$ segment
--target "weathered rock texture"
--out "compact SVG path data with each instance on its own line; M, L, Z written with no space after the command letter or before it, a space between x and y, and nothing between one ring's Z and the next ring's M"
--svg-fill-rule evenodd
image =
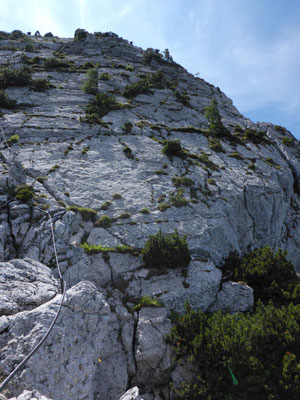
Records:
M242 283L223 282L221 272L217 267L232 249L242 253L265 245L284 248L299 271L300 219L300 150L298 141L285 129L264 123L255 124L241 115L226 95L212 85L190 74L178 64L165 60L142 64L143 50L111 34L98 37L91 35L82 40L51 38L30 38L35 53L25 52L26 41L0 40L0 66L20 68L29 63L33 78L48 78L54 87L44 92L35 92L28 86L6 88L7 95L19 103L28 103L14 110L1 109L0 121L6 140L17 133L19 141L8 149L3 137L1 144L0 207L0 342L1 376L5 377L38 342L49 326L57 310L60 299L50 227L45 209L53 218L58 258L68 289L58 322L46 342L7 388L6 395L19 399L94 400L137 399L152 400L169 399L169 381L179 375L172 364L171 350L164 340L171 327L169 316L171 308L183 313L186 298L195 307L207 311L222 310L232 312L250 310L253 304L253 290ZM186 270L159 271L145 268L140 257L117 250L118 245L132 246L137 251L143 247L150 234L159 231L186 234L192 260ZM93 97L82 90L88 63L98 64L98 91L112 93L123 106L107 113L100 124L83 122L85 107ZM212 98L216 99L222 121L229 132L215 144L207 130L208 122L203 113ZM152 86L150 92L127 98L122 95L125 86L161 70L164 83L158 88ZM111 226L104 227L65 207L74 206L96 209L97 219L105 215L111 218ZM20 184L32 185L35 198L25 204L12 197L13 189ZM180 156L168 157L161 152L165 140L179 139L184 150ZM158 299L165 305L161 308L143 308L136 313L131 310L143 295ZM82 242L114 248L106 254L86 254L80 246ZM46 66L45 60L55 57L71 63L62 68ZM175 178L189 178L189 185L177 187ZM174 206L174 195L187 200L185 205ZM132 122L132 128L126 133L125 122Z

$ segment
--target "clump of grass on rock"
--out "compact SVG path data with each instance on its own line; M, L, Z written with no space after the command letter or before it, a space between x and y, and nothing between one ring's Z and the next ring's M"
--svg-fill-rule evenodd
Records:
M157 234L151 235L142 250L141 255L144 263L147 268L183 268L187 267L190 261L190 255L186 239L186 236L180 237L177 231L172 234L163 234L160 229Z

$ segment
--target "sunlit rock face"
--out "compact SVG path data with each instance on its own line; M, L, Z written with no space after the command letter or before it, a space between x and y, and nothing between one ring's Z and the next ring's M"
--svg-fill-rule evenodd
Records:
M251 310L253 303L253 290L242 283L223 282L219 264L234 249L241 254L266 245L287 250L288 256L299 272L300 218L300 150L298 141L283 128L264 123L255 124L242 116L220 89L190 74L178 64L157 54L147 59L143 50L110 33L78 39L30 38L31 48L26 47L28 40L0 40L0 68L31 68L28 73L33 80L44 79L47 83L43 90L41 81L20 86L0 83L14 106L1 101L0 122L4 136L1 143L0 208L0 343L1 375L6 376L38 342L51 324L60 302L58 277L49 220L45 211L52 216L58 260L68 289L58 322L46 342L4 392L7 398L68 400L75 399L133 399L156 400L169 398L169 383L173 370L171 350L164 340L171 327L170 310L183 312L186 298L192 307L211 312L219 309L230 312ZM150 235L157 233L160 228L162 232L186 235L192 260L186 269L159 270L146 268L139 254ZM96 91L108 101L96 110L96 117L86 113L86 106L97 98L83 90L90 68L97 68ZM225 134L214 135L204 110L214 98ZM143 296L161 301L163 307L131 310ZM162 151L166 141L180 140L181 151L170 156ZM84 253L81 243L109 248L105 253ZM26 199L15 192L20 185L28 185L34 197ZM87 216L79 207L95 210ZM133 247L129 253L124 245Z

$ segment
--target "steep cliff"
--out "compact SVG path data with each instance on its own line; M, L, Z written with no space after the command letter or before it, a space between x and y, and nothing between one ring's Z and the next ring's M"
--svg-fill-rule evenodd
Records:
M242 116L220 89L190 74L169 57L163 57L156 51L145 51L112 34L96 34L74 40L48 37L4 38L0 41L0 86L2 140L1 144L0 213L1 298L0 337L2 375L6 376L31 349L48 328L60 301L50 225L44 211L52 215L59 263L68 289L59 320L44 346L35 354L26 367L8 386L9 394L17 396L24 390L29 390L24 398L79 399L118 399L129 388L136 385L148 393L147 399L169 398L168 383L173 369L170 351L164 339L170 328L169 310L183 311L186 297L194 307L210 311L221 309L233 312L249 310L253 304L252 288L233 282L223 283L221 271L217 267L230 252L235 250L242 254L252 249L266 245L287 250L289 258L299 271L300 219L300 145L285 128L263 123L255 124ZM186 234L192 260L186 270L155 271L145 268L139 254L147 239L159 231ZM143 308L132 313L132 308L144 296L158 298L165 306L160 308ZM101 244L106 249L94 254L86 253L80 245L85 242L90 246ZM22 69L21 78L9 81L9 69Z

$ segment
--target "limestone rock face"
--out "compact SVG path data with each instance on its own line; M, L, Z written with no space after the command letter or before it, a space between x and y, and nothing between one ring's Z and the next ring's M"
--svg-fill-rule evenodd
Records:
M29 361L27 368L7 386L13 395L19 395L22 388L35 389L45 396L55 399L94 398L95 393L102 398L117 399L127 388L127 377L125 356L118 338L119 325L116 315L111 310L103 295L99 293L93 284L87 281L83 281L66 292L66 300L57 324L48 338L46 344L39 349ZM60 296L56 296L55 298L31 311L19 313L8 318L6 330L0 335L1 353L1 364L6 372L10 371L28 350L34 347L48 328L58 308Z
M60 302L56 263L49 214L52 220L58 261L68 290L58 322L46 342L10 384L6 397L13 396L18 400L119 399L164 400L170 398L169 380L180 381L183 372L173 365L165 337L171 328L170 311L184 312L186 298L192 307L211 312L219 309L229 312L248 311L253 307L253 289L241 283L223 281L220 265L233 249L241 254L266 245L288 251L288 257L300 272L300 143L284 128L265 123L256 124L241 115L232 102L220 89L191 74L171 60L154 58L147 63L142 49L110 32L93 34L78 40L62 38L31 38L35 53L25 52L26 43L21 40L0 40L0 64L12 68L30 67L31 79L48 79L52 86L44 91L35 91L33 85L6 87L5 93L19 104L15 110L0 108L1 141L0 161L0 340L1 376L7 376L38 342L51 324ZM192 262L184 269L158 270L155 265L147 270L139 254L150 236L160 230L164 232L186 235ZM115 100L86 119L86 107L95 97L81 89L87 78L86 72L91 66L98 69L98 93ZM223 136L209 132L205 110L214 98L226 132ZM169 140L179 140L182 151L169 157L161 150ZM133 310L143 297L164 303L162 308L147 307ZM24 186L34 194L30 200L17 195ZM148 90L134 91L141 80ZM16 143L9 138L17 134L19 138ZM134 90L128 97L125 91ZM91 247L82 249L84 243Z
M49 268L42 264L36 261L28 259L22 260L12 260L6 263L0 263L0 290L1 294L0 299L0 314L10 315L22 311L32 309L46 302L55 296L57 291L57 282Z

